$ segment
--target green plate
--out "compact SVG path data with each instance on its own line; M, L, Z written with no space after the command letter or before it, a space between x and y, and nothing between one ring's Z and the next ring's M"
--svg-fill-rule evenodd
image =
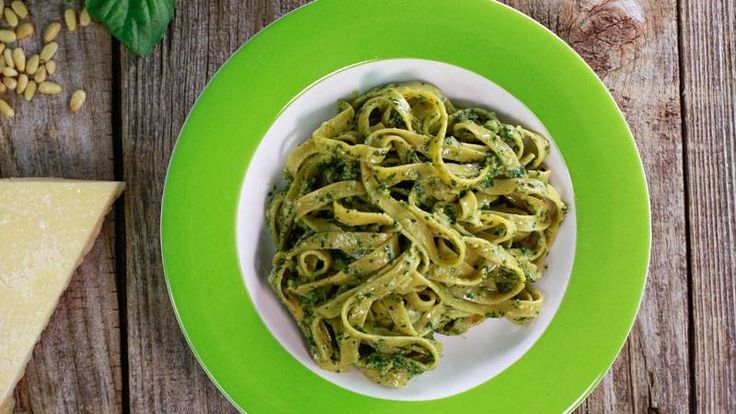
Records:
M439 412L462 409L501 412L564 412L576 407L605 374L624 343L636 315L646 279L650 240L649 202L642 167L629 129L604 85L578 55L556 36L529 18L501 4L484 0L360 0L356 1L320 0L285 16L253 38L224 65L200 97L184 127L171 160L164 193L162 213L162 251L169 290L179 322L192 349L207 373L234 405L249 413L362 412L380 413ZM575 189L577 237L573 269L565 295L547 330L520 359L491 379L471 389L445 398L426 401L400 401L370 397L333 385L297 361L269 332L256 310L241 275L236 239L237 213L246 170L261 139L288 104L317 81L344 68L363 62L397 58L415 58L444 62L475 72L499 85L526 105L546 127L563 156ZM262 199L248 200L244 202L265 203Z

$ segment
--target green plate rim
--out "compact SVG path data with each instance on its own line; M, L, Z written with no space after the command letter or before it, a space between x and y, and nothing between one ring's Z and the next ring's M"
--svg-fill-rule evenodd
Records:
M529 412L567 412L577 407L602 379L625 342L639 308L647 276L651 241L650 209L646 179L632 134L608 90L578 54L547 28L508 6L489 0L356 0L347 7L338 0L319 0L295 9L258 33L229 58L210 81L187 118L173 151L164 186L161 216L161 246L166 282L177 320L191 349L207 374L235 407L252 412L342 412L358 406L373 413L433 412L487 406L499 411L518 409L521 401ZM408 402L367 397L336 386L302 366L271 335L256 312L242 280L236 251L235 226L241 186L251 156L268 128L293 98L327 75L365 61L402 57L445 61L486 76L524 102L546 126L563 154L575 187L578 228L575 262L565 297L549 327L527 353L499 375L468 391L439 400ZM290 60L298 62L300 71L291 70ZM422 41L435 28L432 42ZM269 81L278 81L279 88L268 88ZM462 13L463 19L447 19L454 14ZM256 95L258 104L243 100ZM371 30L380 27L381 35Z

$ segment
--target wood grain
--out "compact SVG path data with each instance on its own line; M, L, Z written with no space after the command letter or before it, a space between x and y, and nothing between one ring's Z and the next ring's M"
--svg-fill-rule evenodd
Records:
M686 173L688 188L690 233L689 238L692 285L691 290L693 309L693 334L695 393L693 409L703 412L736 412L736 28L736 4L731 0L695 1L686 0L681 3L681 23L686 152Z
M113 179L113 157L110 116L112 75L110 61L110 37L102 27L91 26L73 33L62 31L57 38L60 48L55 59L59 63L55 80L65 88L61 95L53 97L39 95L30 103L6 93L3 97L15 107L16 116L11 120L1 118L0 123L0 177L51 176L86 179ZM121 382L118 308L114 261L114 225L112 215L106 221L95 245L73 277L71 283L34 352L25 376L15 391L16 413L75 413L98 412L113 413L121 411ZM45 1L28 4L36 30L34 37L23 40L20 45L28 54L39 50L41 29L50 21L61 19L66 5L61 1ZM68 99L75 88L87 89L87 105L78 113L72 116L68 110Z
M233 51L265 25L307 1L250 0L180 1L174 22L152 56L141 60L122 49L111 50L111 38L99 26L60 36L59 81L70 88L59 98L40 97L29 104L10 97L18 115L12 120L0 120L0 177L51 175L77 178L112 179L114 170L112 130L122 145L122 172L129 185L125 198L125 255L127 348L125 379L130 389L123 395L115 277L113 220L106 221L101 237L77 273L52 320L16 393L17 412L235 412L200 369L181 335L168 298L160 260L158 215L166 167L181 124L207 81ZM678 64L678 8L675 0L505 0L510 5L532 16L567 40L601 76L629 120L644 162L652 201L653 246L649 280L641 311L628 342L607 377L583 404L580 412L685 412L690 406L704 412L736 412L736 305L734 279L736 272L736 89L734 3L730 0L681 0L679 14L682 69ZM31 3L38 30L53 18L61 18L63 1ZM82 112L74 116L65 111L72 88L84 85L89 99ZM691 302L694 318L688 319L688 256L691 264ZM680 113L680 69L684 88L684 123ZM119 119L110 115L119 104ZM113 84L120 101L112 100ZM120 78L112 79L114 63ZM688 334L693 338L691 353L688 347ZM684 147L681 126L685 127Z
M677 412L688 406L687 291L684 206L678 82L677 13L674 1L554 1L514 0L506 2L540 21L568 40L603 78L628 117L643 156L653 202L653 248L650 280L640 318L618 361L581 410L592 412L615 412L657 410ZM149 246L158 246L158 214L140 214L144 211L158 211L165 167L180 125L204 83L232 51L267 22L300 3L250 2L240 6L220 1L207 5L192 2L180 5L176 21L152 59L145 62L123 55L123 91L132 91L123 97L123 128L126 180L142 184L128 194L128 299L131 399L132 411L155 411L163 407L227 411L227 404L207 382L185 346L168 304L158 251L152 252ZM186 71L168 72L162 68L187 67ZM178 386L187 382L194 395ZM665 351L669 358L660 358Z
M675 1L639 0L581 0L573 1L514 0L506 2L536 19L558 34L574 48L600 76L625 114L636 140L646 171L652 205L652 247L649 279L640 312L629 339L609 373L581 407L580 412L685 412L689 405L688 306L685 210L679 88L677 9Z
M179 2L175 18L161 45L146 59L136 58L123 50L121 58L122 112L122 135L125 180L131 184L126 194L127 294L130 405L131 412L232 412L236 411L216 389L203 372L187 346L175 319L166 288L159 251L159 211L164 179L169 158L179 131L196 98L212 75L233 51L265 25L303 2L221 0L208 2L201 1Z

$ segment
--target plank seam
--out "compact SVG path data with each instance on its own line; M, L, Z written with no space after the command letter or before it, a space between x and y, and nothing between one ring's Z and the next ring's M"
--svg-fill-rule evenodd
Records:
M115 206L115 265L119 319L119 326L121 381L121 409L123 414L130 413L128 342L127 295L126 236L125 191ZM121 60L121 45L116 39L112 38L111 54L112 58L112 99L111 126L113 143L114 175L115 180L124 181L125 177L122 132L122 91Z
M697 412L696 378L695 365L695 338L693 289L691 231L690 208L690 195L689 186L690 178L688 148L687 107L686 101L685 66L684 56L685 50L683 42L685 28L684 27L683 16L684 0L677 0L677 41L679 88L680 93L679 100L680 106L681 136L682 148L684 201L685 241L688 312L688 332L689 406L690 412Z

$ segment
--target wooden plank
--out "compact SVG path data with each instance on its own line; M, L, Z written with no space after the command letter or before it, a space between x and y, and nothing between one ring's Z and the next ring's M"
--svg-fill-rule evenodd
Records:
M60 47L55 59L59 68L53 79L65 88L61 95L53 97L39 95L30 103L8 93L1 96L14 106L17 115L11 120L0 118L0 176L8 177L51 176L86 179L113 179L113 153L110 118L112 69L110 55L111 40L105 29L95 25L71 33L63 30L56 39ZM73 277L72 281L34 353L25 375L15 392L16 412L28 413L73 412L100 412L113 413L121 411L121 386L119 326L114 256L114 224L112 214L105 222L100 236L95 245ZM28 53L40 50L42 28L51 21L62 19L65 3L61 0L28 3L36 31L33 37L23 40L19 45ZM68 112L68 101L72 91L78 88L87 89L87 103L79 113L73 115Z
M178 2L176 16L161 45L146 59L135 58L126 51L121 51L122 129L125 179L130 185L126 194L127 296L130 403L130 412L235 412L233 408L207 378L189 350L176 322L166 289L159 249L159 211L164 179L169 158L179 131L196 98L213 74L233 51L265 25L303 2L221 0L210 2Z
M675 0L609 0L577 1L509 0L508 4L532 16L566 40L602 78L626 116L637 142L647 175L652 206L653 234L650 273L645 295L636 324L618 359L600 385L582 405L580 412L682 412L688 409L689 398L687 269L684 190L677 45L677 13Z
M736 49L736 4L731 0L698 1L684 0L681 4L680 20L682 41L686 160L686 174L688 187L690 260L692 283L694 370L695 384L693 409L704 412L736 412Z

